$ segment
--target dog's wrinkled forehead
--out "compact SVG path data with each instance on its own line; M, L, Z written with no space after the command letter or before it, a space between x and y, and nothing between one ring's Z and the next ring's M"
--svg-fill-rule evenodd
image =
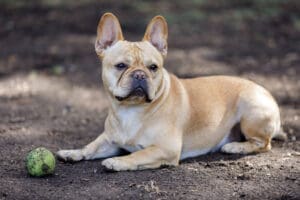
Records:
M158 65L162 65L163 61L163 58L157 49L147 41L138 42L118 41L118 42L109 48L104 52L104 56L103 63L106 64L116 64L121 62L125 62L127 64L135 66L141 66L148 65L154 63Z

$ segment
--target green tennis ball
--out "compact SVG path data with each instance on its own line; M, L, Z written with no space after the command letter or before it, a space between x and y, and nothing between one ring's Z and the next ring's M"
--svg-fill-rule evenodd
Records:
M39 147L29 152L26 158L26 167L29 174L33 176L38 176L38 177L52 174L54 172L55 166L55 158L51 151L50 151L43 147Z

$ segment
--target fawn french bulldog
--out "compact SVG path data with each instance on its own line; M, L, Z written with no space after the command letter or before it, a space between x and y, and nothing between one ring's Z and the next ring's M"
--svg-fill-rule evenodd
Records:
M118 20L112 13L107 13L102 16L98 26L95 47L96 52L102 61L102 78L105 90L110 101L109 111L105 123L104 132L98 136L95 140L81 149L69 150L61 150L56 153L59 158L68 161L76 161L106 158L102 163L106 168L117 171L157 168L163 165L178 165L180 160L219 150L226 153L246 154L267 151L271 149L271 139L275 137L282 138L287 137L281 130L279 108L273 97L262 87L248 80L226 76L213 76L190 79L180 79L168 73L163 65L167 52L167 42L168 32L166 20L161 16L154 17L147 27L143 40L139 42L131 42L124 40L121 28ZM238 122L246 141L232 141L231 130ZM117 156L122 148L132 153L124 156Z

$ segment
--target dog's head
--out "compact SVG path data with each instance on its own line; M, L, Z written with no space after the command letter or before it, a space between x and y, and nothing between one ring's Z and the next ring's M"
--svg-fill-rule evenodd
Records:
M167 34L168 36L167 24L165 20L162 16L155 16L150 22L147 27L143 40L139 42L131 42L124 40L121 28L118 20L112 13L105 13L102 17L99 22L97 30L97 38L95 44L95 51L102 60L102 77L105 88L111 96L113 98L119 102L123 102L129 104L137 104L150 102L154 99L162 84L163 78L163 60L166 56L167 52Z

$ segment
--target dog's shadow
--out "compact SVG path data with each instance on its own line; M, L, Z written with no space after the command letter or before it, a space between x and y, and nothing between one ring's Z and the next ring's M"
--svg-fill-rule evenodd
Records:
M198 157L188 158L183 160L179 163L185 164L183 163L204 163L202 162L207 163L221 162L226 161L235 161L240 160L238 159L254 154L243 155L245 154L226 154L219 152L213 152L215 153L211 153L203 155L197 156Z

